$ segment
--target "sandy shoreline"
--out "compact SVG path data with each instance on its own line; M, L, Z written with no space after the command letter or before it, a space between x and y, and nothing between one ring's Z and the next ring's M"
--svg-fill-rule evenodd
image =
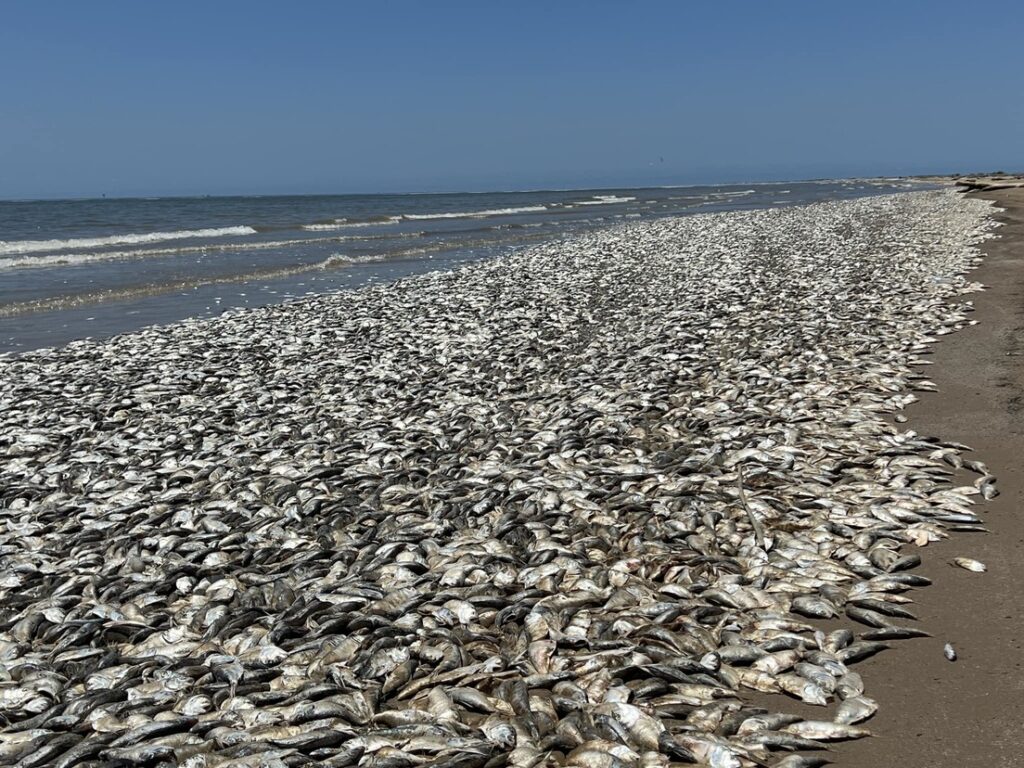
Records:
M962 535L927 547L919 572L934 579L934 586L914 594L921 623L935 637L908 641L862 664L881 708L871 727L876 737L846 744L836 751L836 764L850 767L889 766L949 768L1024 766L1024 641L1020 628L1024 609L1021 575L1024 559L1024 422L1024 188L971 194L995 202L1006 211L997 215L999 237L982 245L985 260L969 277L986 285L988 290L971 295L978 324L946 337L935 349L928 375L939 386L936 393L920 393L921 401L907 408L908 428L970 445L998 477L1001 495L984 505L988 534ZM990 567L987 574L975 574L948 566L950 558L963 555L979 559ZM942 645L949 640L960 650L958 662L951 664L942 656Z

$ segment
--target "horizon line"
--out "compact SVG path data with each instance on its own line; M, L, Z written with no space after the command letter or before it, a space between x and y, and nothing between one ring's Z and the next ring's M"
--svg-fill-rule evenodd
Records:
M910 180L936 178L958 178L966 174L942 173L921 173L921 174L818 177L753 181L741 181L676 184L562 187L515 189L464 190L404 192L394 191L370 192L321 192L232 194L119 195L9 198L0 198L0 203L73 202L108 200L114 201L135 200L163 200L283 197L359 197L515 194L524 194L548 192L572 192L659 189L678 189L702 187L745 186L763 186L777 184L851 181Z

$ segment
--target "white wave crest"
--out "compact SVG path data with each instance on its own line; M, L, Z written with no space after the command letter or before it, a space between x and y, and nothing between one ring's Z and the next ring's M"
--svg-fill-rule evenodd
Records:
M402 220L402 216L390 216L385 219L372 221L349 221L345 219L338 219L333 222L302 225L302 230L315 231L332 231L351 228L378 226L385 226L389 224L396 223Z
M515 214L520 213L530 213L543 212L548 210L546 206L540 205L485 210L466 212L454 212L423 214L406 214L401 217L406 220L422 220L456 218L475 218Z
M0 241L0 255L9 254L24 254L75 248L97 248L115 245L136 244L193 238L256 234L256 230L247 226L235 226L231 227L165 232L135 233L95 238L75 238L62 240L18 241Z
M215 253L264 250L330 242L342 242L361 238L337 236L335 237L311 237L303 239L272 241L258 241L242 243L224 243L197 245L174 248L157 248L122 251L68 252L49 254L33 254L12 256L0 259L0 270L16 268L36 268L70 266L99 262L141 259L197 253Z
M338 269L355 265L384 262L392 258L395 254L383 254L349 255L337 253L331 255L326 259L311 266L310 269L318 269L325 270Z
M753 194L757 191L753 189L749 189L747 190L731 192L714 192L710 193L710 196L730 197L735 196L743 196Z
M583 201L573 204L576 205L600 205L622 203L636 201L636 197L627 196L623 197L612 195L597 195L591 200Z

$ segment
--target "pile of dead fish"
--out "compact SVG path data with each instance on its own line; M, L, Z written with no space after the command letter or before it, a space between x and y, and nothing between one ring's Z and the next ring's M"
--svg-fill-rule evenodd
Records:
M966 276L991 228L985 203L946 192L926 192L810 206L633 223L462 268L373 288L33 353L0 363L0 762L19 765L387 766L644 768L694 762L713 766L816 765L826 742L862 736L875 707L853 665L901 638L917 636L907 592L928 582L914 573L919 546L982 525L971 504L995 489L982 464L974 486L951 477L965 450L893 425L890 417L931 384L919 374L932 341L969 321ZM791 697L821 708L812 720L792 714Z

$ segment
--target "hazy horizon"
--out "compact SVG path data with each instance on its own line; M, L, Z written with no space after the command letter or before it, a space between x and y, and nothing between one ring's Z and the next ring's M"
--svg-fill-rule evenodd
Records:
M584 186L548 187L528 187L520 189L447 189L356 191L283 192L154 194L148 193L117 195L102 194L91 196L0 198L0 202L45 202L115 200L148 200L220 198L300 197L357 197L418 195L425 196L446 196L543 193L548 192L574 192L628 190L718 187L751 185L755 186L809 182L835 181L863 179L867 180L912 178L951 175L947 173L936 172L932 174L883 174L859 176L827 176L807 178L747 179L668 184Z
M1024 169L1024 101L1010 96L1024 92L1024 61L1017 42L1024 33L1024 9L1012 3L993 3L980 10L951 2L865 3L853 10L804 2L710 7L658 2L628 7L602 2L481 6L459 1L426 5L401 1L377 5L310 3L289 14L268 3L156 6L111 1L102 5L10 3L0 35L0 63L16 75L0 83L0 199L426 193L536 189L592 189L935 174ZM965 55L963 45L973 39L985 55Z

